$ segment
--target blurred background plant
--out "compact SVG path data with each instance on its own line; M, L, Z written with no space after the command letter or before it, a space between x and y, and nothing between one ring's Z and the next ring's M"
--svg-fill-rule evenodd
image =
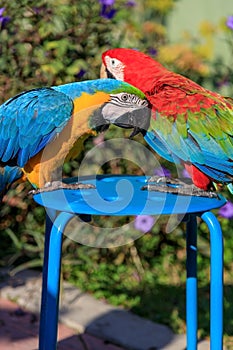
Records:
M180 40L170 40L169 35L169 19L176 9L181 0L81 0L23 0L19 2L10 1L6 2L0 1L0 103L21 91L36 87L56 85L74 81L98 78L102 52L111 47L131 47L144 51L176 72L183 74L211 89L233 96L233 18L232 13L216 22L205 20L200 23L198 35L185 30ZM185 235L183 223L171 233L166 232L167 217L160 218L153 227L154 217L136 217L133 230L138 231L141 238L127 245L111 249L103 248L99 249L81 245L65 237L63 247L63 277L85 290L114 304L119 304L155 321L167 324L175 331L180 333L185 331L185 313L184 306L185 284ZM20 184L6 195L1 205L0 218L1 239L0 256L0 266L8 266L12 274L26 267L41 268L43 259L44 225L45 216L44 209L36 205L27 193L30 189L29 184ZM233 241L231 237L232 229L233 205L231 201L219 211L219 219L223 229L225 241L225 343L230 346L233 341L231 306L233 302L232 284L233 270ZM198 259L200 298L200 312L199 333L202 338L209 333L208 324L208 309L209 241L208 230L203 222L199 226L198 244L199 250ZM141 169L131 162L119 159L114 159L101 167L100 172L119 174L125 173L142 174ZM127 136L128 132L111 127L105 136L101 135L87 142L85 152L107 139ZM80 158L64 165L64 175L68 177L76 176L84 152ZM221 40L226 42L230 60L226 61L222 52L214 54L216 50L214 40L215 36L220 36ZM96 224L102 226L106 222L113 227L119 225L116 219L104 218L96 218ZM159 159L164 169L176 177L176 168L172 165ZM135 218L120 218L122 224ZM137 141L144 143L142 137L138 136Z

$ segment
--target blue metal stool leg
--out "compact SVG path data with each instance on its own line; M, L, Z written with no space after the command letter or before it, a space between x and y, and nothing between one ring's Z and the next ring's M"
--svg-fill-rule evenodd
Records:
M186 269L187 273L186 288L186 313L187 335L187 350L197 350L197 228L196 215L189 215L189 219L187 222L186 247L187 251L187 262Z
M210 350L222 350L223 346L223 240L221 227L215 215L211 212L205 212L201 217L206 223L209 229L210 233L210 260L211 258L210 267Z
M45 239L44 248L44 260L43 264L42 285L41 304L40 319L39 340L39 349L44 349L44 345L43 344L45 341L45 327L44 327L46 315L47 307L46 308L47 302L47 291L48 269L48 260L50 244L50 240L52 225L53 224L48 215L46 215ZM53 210L53 217L56 213L55 210L54 212Z
M63 232L67 223L75 215L63 212L57 216L53 223L47 215L46 222L45 244L44 253L43 277L42 286L42 290L41 311L40 320L39 343L39 350L55 350L57 342L57 328L58 324L59 302L60 280L62 238Z

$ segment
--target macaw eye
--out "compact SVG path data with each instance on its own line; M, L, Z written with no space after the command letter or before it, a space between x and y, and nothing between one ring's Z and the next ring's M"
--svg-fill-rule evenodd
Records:
M116 63L117 62L113 59L112 58L111 63L112 67L115 67Z
M129 96L127 95L129 94L122 94L121 96L121 100L125 102L127 101Z
M117 68L122 66L122 64L118 59L114 58L110 58L110 64L112 68Z

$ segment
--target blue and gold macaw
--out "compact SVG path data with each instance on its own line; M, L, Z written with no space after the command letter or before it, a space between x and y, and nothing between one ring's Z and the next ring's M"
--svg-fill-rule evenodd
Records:
M146 129L149 124L150 113L145 95L139 90L125 82L109 79L90 80L90 81L72 83L58 86L39 88L24 92L10 99L0 106L0 193L13 182L23 176L27 178L35 189L42 189L49 184L60 179L63 162L76 156L81 152L83 143L86 138L108 128L111 123L126 128L134 128L133 134L139 133L141 124L141 130ZM141 118L141 113L145 114L147 118Z

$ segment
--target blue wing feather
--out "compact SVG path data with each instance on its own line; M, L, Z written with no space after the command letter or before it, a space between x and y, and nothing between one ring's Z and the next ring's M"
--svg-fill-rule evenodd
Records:
M7 166L3 168L0 167L0 199L1 199L5 191L6 187L15 181L22 177L23 174L21 169L17 167L13 167Z
M17 179L22 176L22 171L20 168L24 167L28 160L37 154L59 134L72 116L74 106L73 100L81 96L83 93L94 94L98 91L103 91L106 93L111 93L122 91L122 86L124 86L126 91L132 92L132 88L126 83L115 80L107 79L98 79L100 80L89 81L78 83L74 83L57 86L50 88L43 88L35 89L21 93L10 99L0 106L0 196L6 186Z
M72 115L73 109L73 100L80 96L85 92L91 95L98 91L104 91L107 93L112 93L124 85L126 90L129 88L128 84L116 80L106 79L101 79L97 80L89 81L78 83L73 83L56 86L49 88L40 88L24 92L10 99L0 106L0 142L1 146L0 153L0 163L7 165L16 165L22 168L28 160L39 152L60 133Z
M161 141L159 139L158 135L151 131L148 131L144 137L145 141L149 144L150 147L162 157L167 160L171 162L174 162L174 157L171 156L171 152L166 148L165 144Z
M72 99L64 93L55 90L51 88L41 88L24 92L5 102L0 108L0 142L1 146L0 155L1 161L6 164L16 165L23 167L28 160L35 155L47 145L66 124L72 115L73 105Z

